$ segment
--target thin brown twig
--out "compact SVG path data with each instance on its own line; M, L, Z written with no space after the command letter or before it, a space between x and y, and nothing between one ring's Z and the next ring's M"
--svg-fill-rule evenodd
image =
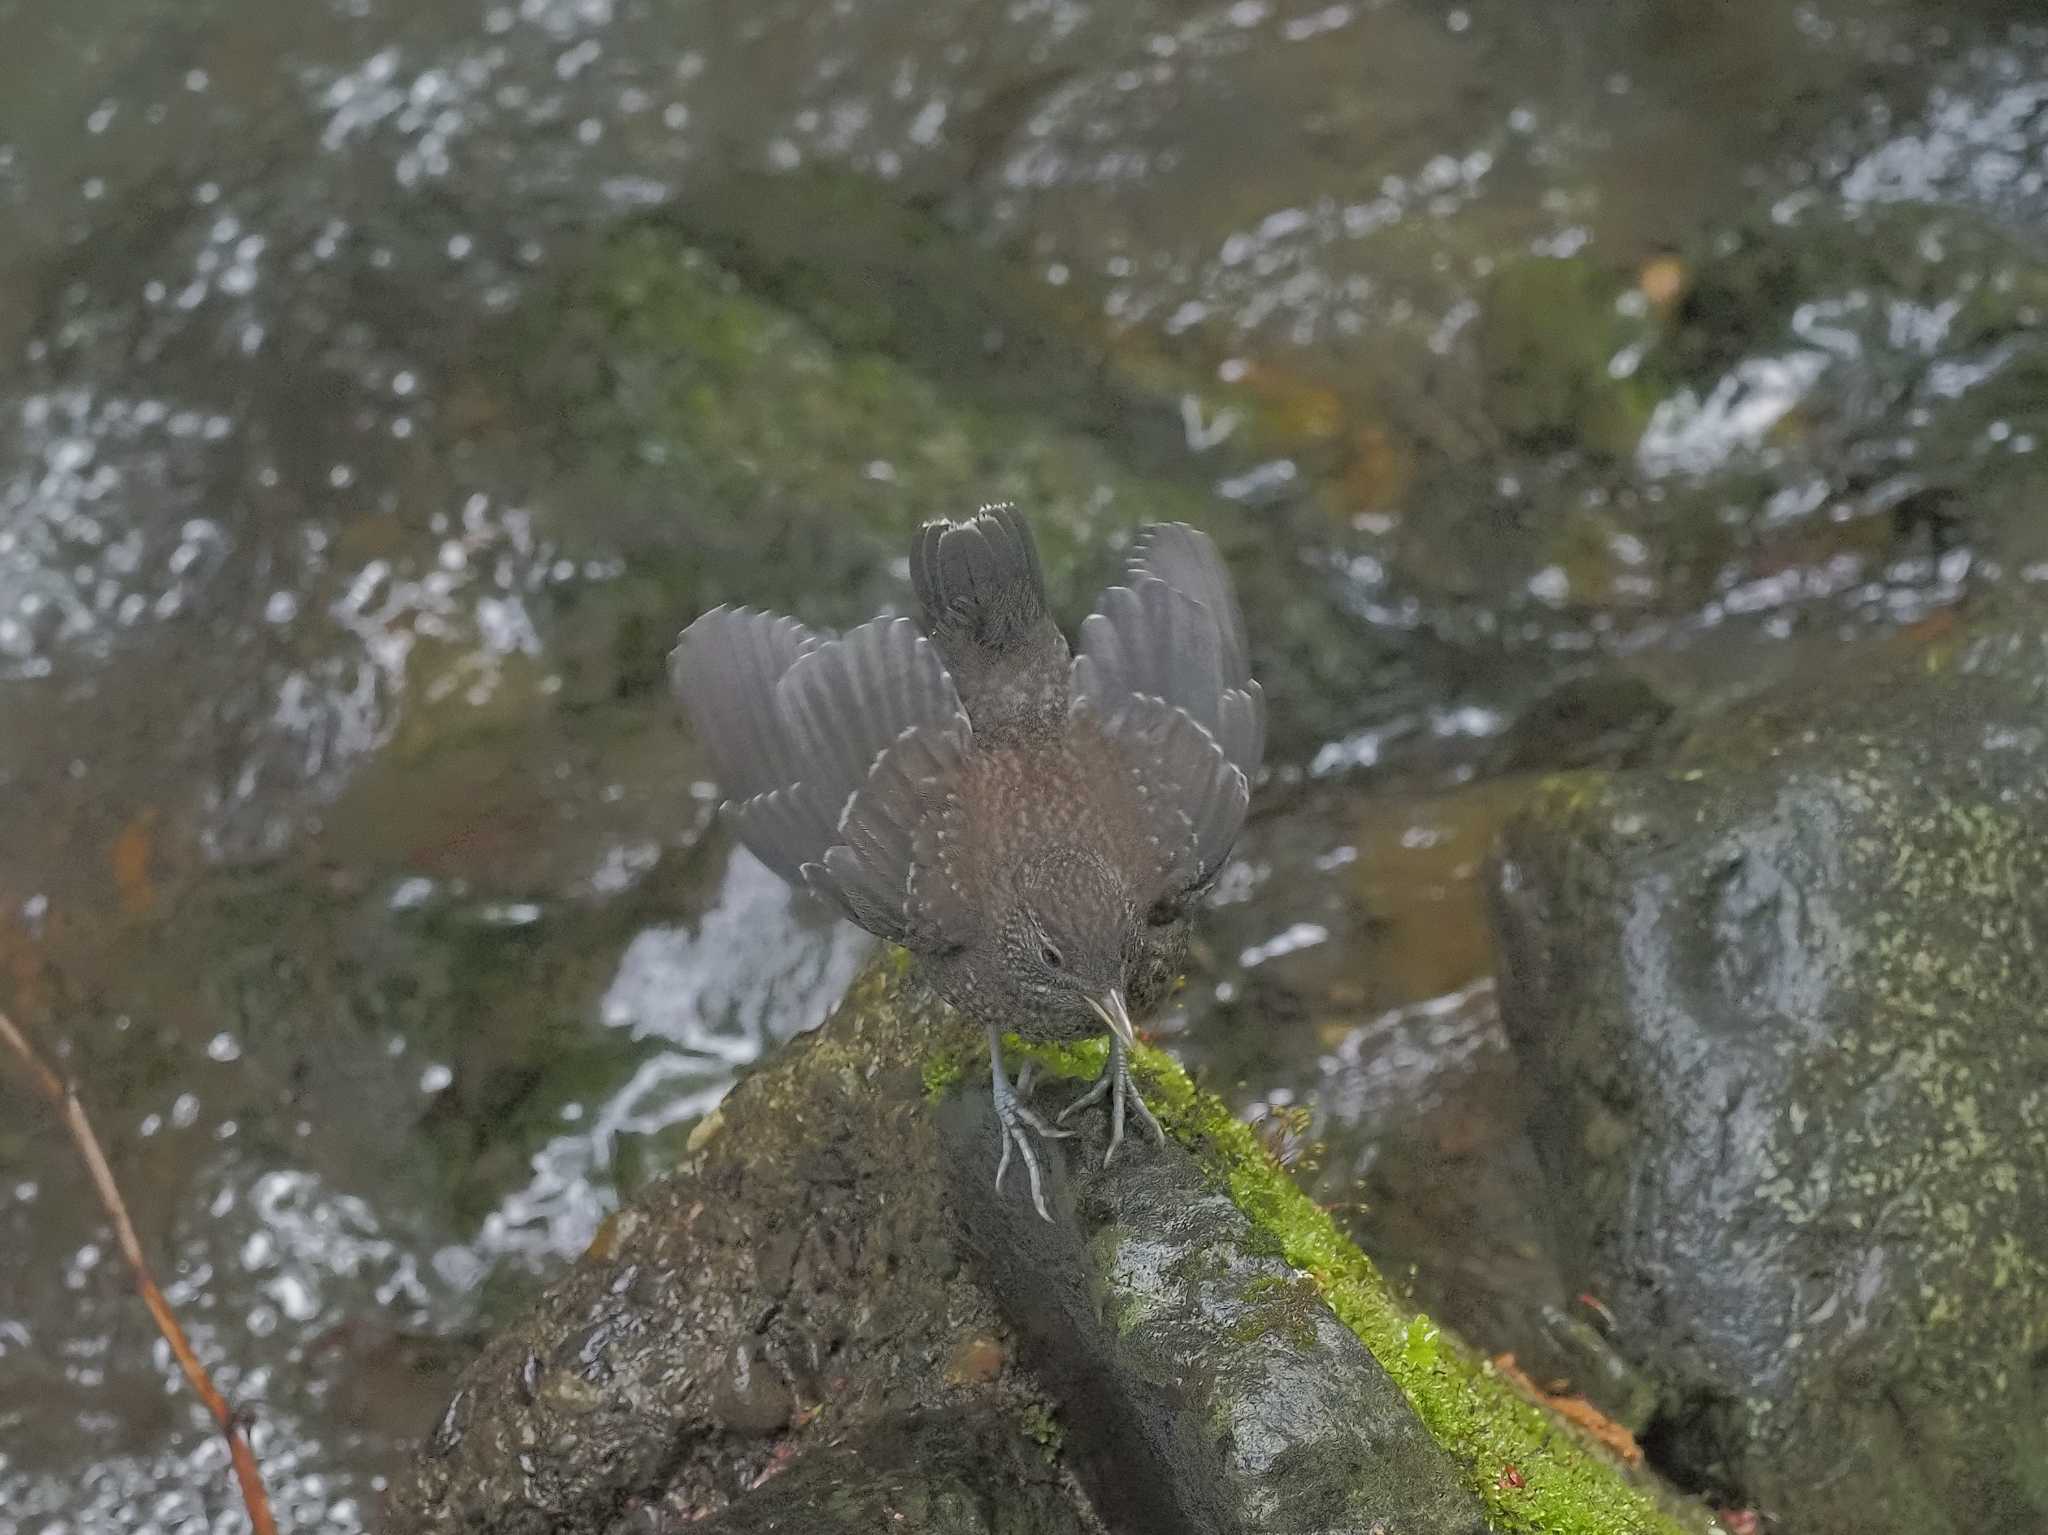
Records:
M213 1383L154 1278L109 1165L78 1096L42 1058L4 1011L0 1011L0 1038L19 1059L35 1086L57 1109L88 1170L141 1297L187 1379L225 1439L254 1535L276 1535L276 1528L260 1471L239 1416Z

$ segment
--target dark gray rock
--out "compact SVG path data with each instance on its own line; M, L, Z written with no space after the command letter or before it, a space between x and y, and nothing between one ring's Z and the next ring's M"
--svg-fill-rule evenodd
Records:
M1098 1172L1108 1140L1098 1116L1061 1149L1052 1190L1057 1220L1048 1226L1021 1199L985 1197L997 1155L996 1121L981 1094L950 1100L943 1121L961 1209L993 1291L1023 1338L1023 1358L1063 1407L1067 1452L1112 1528L1220 1535L1241 1531L1296 1535L1384 1529L1410 1535L1486 1535L1480 1508L1378 1362L1325 1305L1311 1280L1295 1271L1179 1146L1127 1141L1111 1168Z
M393 1530L543 1532L607 1531L621 1515L656 1521L712 1513L784 1473L811 1447L920 1410L985 1413L1010 1422L1035 1456L1031 1425L1043 1419L1043 1396L1008 1363L1004 1324L953 1244L934 1118L923 1099L919 1051L945 1044L950 1024L898 995L886 973L870 972L832 1021L754 1072L701 1131L682 1172L653 1184L610 1221L590 1250L530 1313L488 1343L391 1500ZM1024 1495L1010 1480L1023 1455L985 1467L987 1492Z
M1907 652L1807 690L1775 694L1699 731L1668 769L1560 779L1507 831L1494 879L1504 1023L1535 1079L1535 1133L1558 1190L1561 1251L1662 1389L1650 1446L1698 1481L1761 1506L1806 1535L2048 1530L2048 875L2048 648L2036 623L2008 619L1970 639Z
M704 1522L641 1522L614 1535L656 1535L671 1529L691 1535L1022 1535L1099 1535L1103 1528L1076 1496L1070 1481L1055 1469L1056 1456L1017 1435L1015 1423L999 1415L925 1413L877 1424L855 1435L811 1448L793 1466L719 1516Z
M1132 1143L1102 1172L1103 1127L1048 1148L1056 1222L1039 1221L1019 1186L992 1192L996 1135L983 1077L970 1070L935 1112L923 1073L976 1057L978 1035L907 994L885 962L862 981L833 1019L748 1076L698 1138L683 1166L639 1195L527 1316L488 1343L392 1499L392 1530L645 1535L713 1516L726 1531L903 1529L962 1535L1051 1535L1104 1528L1194 1535L1395 1529L1403 1535L1484 1535L1478 1503L1389 1377L1183 1150Z

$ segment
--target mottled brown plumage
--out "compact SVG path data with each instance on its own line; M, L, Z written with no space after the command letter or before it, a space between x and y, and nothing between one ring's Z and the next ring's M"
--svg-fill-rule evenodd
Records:
M853 921L909 949L936 992L983 1024L991 1040L993 1095L1004 1136L998 1188L1014 1152L1025 1163L1036 1207L1045 1215L1040 1166L1025 1129L1058 1137L1010 1085L1001 1060L1001 1035L1062 1041L1109 1029L1112 1055L1101 1080L1062 1114L1110 1096L1113 1156L1129 1109L1160 1135L1128 1073L1131 1020L1165 999L1185 954L1190 916L1233 846L1263 749L1264 713L1227 574L1207 537L1180 524L1142 531L1122 584L1105 591L1073 654L1047 611L1037 551L1022 515L999 505L963 521L926 524L912 548L912 577L927 623L883 618L832 639L788 619L746 610L714 609L686 630L673 660L675 684L718 773L742 841L782 876L833 898Z

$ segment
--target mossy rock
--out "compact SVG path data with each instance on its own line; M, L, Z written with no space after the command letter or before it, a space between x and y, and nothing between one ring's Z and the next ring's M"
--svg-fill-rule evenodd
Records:
M1164 1051L1140 1048L1140 1073L1148 1099L1178 1144L1188 1149L1205 1179L1220 1187L1250 1222L1254 1238L1318 1294L1322 1304L1362 1343L1394 1382L1484 1509L1489 1529L1507 1535L1695 1535L1715 1528L1707 1511L1630 1472L1515 1389L1463 1340L1403 1302L1373 1264L1274 1159L1250 1126L1237 1119L1222 1101L1200 1089ZM1051 1074L1079 1081L1099 1070L1100 1047L1085 1045L1074 1049L1029 1051ZM1247 1280L1240 1293L1249 1315L1273 1303L1274 1280L1260 1275Z
M608 1531L623 1510L650 1528L714 1513L731 1529L839 1528L865 1508L856 1457L936 1433L928 1476L894 1459L901 1497L943 1531L1125 1527L1225 1532L1392 1528L1416 1535L1670 1535L1709 1528L1704 1510L1674 1510L1425 1319L1414 1316L1228 1112L1157 1051L1142 1054L1146 1090L1174 1135L1167 1148L1133 1143L1104 1171L1105 1128L1091 1120L1078 1140L1047 1145L1053 1223L1038 1220L1018 1186L992 1191L996 1139L973 1028L915 993L897 956L882 958L832 1019L756 1069L694 1134L678 1168L637 1195L530 1314L487 1343L394 1498L395 1530ZM1099 1049L1040 1054L1052 1077L1082 1077L1100 1065ZM1024 1524L991 1523L990 1509L1035 1510Z
M1817 1535L1876 1535L2048 1527L2048 1447L2039 1374L2048 1318L2048 990L2040 939L2048 928L2048 659L2038 613L1768 696L1700 728L1667 768L1561 779L1508 831L1495 881L1505 1026L1539 1085L1538 1145L1559 1189L1560 1247L1617 1318L1617 1340L1661 1384L1663 1407L1648 1436L1685 1475Z
M791 612L820 627L842 627L913 605L905 556L918 523L1008 498L1030 511L1056 616L1071 627L1119 572L1129 533L1147 521L1190 521L1212 533L1230 564L1251 623L1254 666L1273 702L1276 756L1300 755L1355 728L1376 702L1357 679L1384 677L1403 644L1340 601L1342 571L1304 556L1328 538L1315 508L1252 511L1217 496L1156 425L1180 432L1177 399L1107 379L1086 352L1056 339L1053 316L953 235L899 210L862 208L849 189L827 184L827 206L848 226L856 254L849 274L793 253L772 219L743 243L707 208L710 248L674 221L646 221L614 230L486 340L479 370L517 393L512 409L559 469L549 500L564 507L599 502L623 563L622 578L551 616L564 648L561 705L574 708L644 695L677 628L716 603L741 603ZM988 317L1011 338L997 355L977 357L968 322L978 304L942 303L925 316L904 297L912 286L976 261Z
M1201 519L1201 503L1186 487L1149 480L1117 463L1098 442L1062 432L1037 416L978 406L886 351L860 345L867 332L849 324L840 340L743 283L672 226L646 223L615 233L544 303L537 303L499 343L520 352L531 417L560 423L559 451L572 474L625 503L630 567L666 584L671 608L685 615L724 600L813 609L823 624L853 623L907 597L907 580L896 569L920 520L963 513L990 500L1013 499L1031 507L1055 594L1077 601L1084 585L1110 574L1093 557L1111 537L1149 519Z

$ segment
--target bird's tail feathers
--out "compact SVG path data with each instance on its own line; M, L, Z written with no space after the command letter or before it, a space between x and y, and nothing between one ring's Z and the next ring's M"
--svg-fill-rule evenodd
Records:
M1042 569L1032 532L1022 513L1009 502L985 506L969 518L957 521L940 519L925 523L916 537L911 560L913 584L933 636L949 654L969 645L997 654L1025 644L1049 623Z

